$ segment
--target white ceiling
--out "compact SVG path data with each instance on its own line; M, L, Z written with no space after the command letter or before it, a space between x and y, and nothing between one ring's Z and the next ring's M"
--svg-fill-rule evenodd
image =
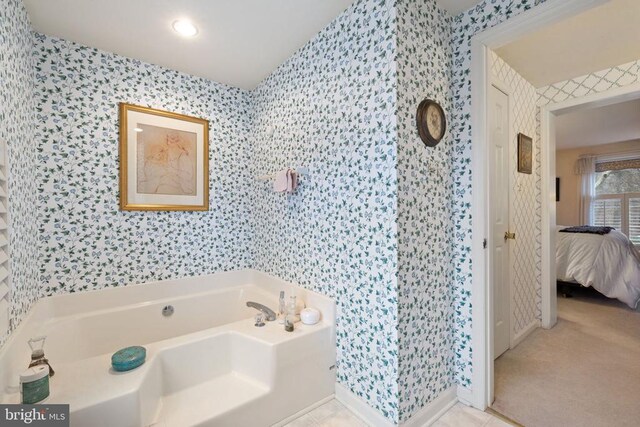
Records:
M590 73L635 60L640 58L640 0L612 0L608 3L589 10L579 15L550 26L526 36L512 43L497 49L497 54L537 88L574 77Z
M242 88L252 89L282 63L350 5L355 0L104 0L24 0L35 30L86 45ZM171 24L179 18L189 18L199 28L199 34L191 39L182 38L172 31Z
M35 30L40 32L111 52L245 89L252 89L356 0L111 0L24 0ZM188 18L198 26L199 34L191 39L182 38L172 31L171 24L179 18ZM480 0L438 0L453 16L475 4Z
M449 12L453 17L460 13L467 10L481 1L482 0L437 0L438 3Z
M616 142L640 139L640 99L634 100L597 108L579 110L556 117L556 149L564 149L591 146Z

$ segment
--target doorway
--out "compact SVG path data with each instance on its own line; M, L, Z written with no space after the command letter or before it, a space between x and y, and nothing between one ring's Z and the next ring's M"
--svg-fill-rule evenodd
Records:
M586 2L579 0L568 0L561 2L550 2L475 36L472 40L471 88L472 92L472 138L473 202L472 211L474 232L472 238L473 278L472 293L473 315L473 327L472 340L474 344L473 361L473 388L470 396L460 396L483 411L493 401L494 385L494 353L500 351L499 345L504 346L503 335L498 336L494 328L504 318L504 314L496 311L496 296L492 285L499 277L499 283L504 277L504 249L497 242L504 239L504 230L500 233L494 229L495 215L492 211L489 195L494 154L490 145L489 110L488 106L492 89L489 54L491 50L515 40L527 33L563 20L605 2L601 0ZM555 151L550 145L554 141L548 138L549 132L553 130L553 120L546 121L543 116L540 164L541 212L541 325L550 329L557 321L555 263L555 185Z
M609 268L602 265L604 258L598 255L591 257L585 256L584 247L594 241L589 235L557 233L558 247L557 271L559 279L569 281L578 270L581 274L594 274L590 288L561 285L563 295L553 299L558 308L558 324L549 330L538 329L516 348L509 350L495 362L495 399L491 408L527 426L564 425L608 425L614 418L616 425L637 425L638 408L621 399L639 394L640 388L635 380L640 373L640 313L632 309L626 294L614 297L608 292L620 283L618 278L626 270L615 263L607 263ZM618 159L621 154L628 153L631 164L640 159L640 137L636 131L634 139L621 142L608 141L602 145L582 145L575 149L565 147L574 139L567 139L566 127L572 120L596 115L600 118L607 116L613 131L611 138L617 138L624 126L620 113L613 118L609 108L631 104L632 113L628 120L635 124L639 112L640 86L636 84L545 106L541 112L542 127L547 133L548 147L559 147L557 159L569 158L576 153L588 152L597 154L599 167L605 167L609 158ZM564 180L575 173L574 166L576 161L558 163L557 173ZM608 244L623 237L624 229L616 223L616 236L595 238L603 240L602 252L608 253ZM635 180L624 184L632 185L633 194L622 196L615 200L633 199L639 191ZM627 265L627 257L616 249L616 256L620 265ZM569 264L580 267L567 274ZM620 399L610 397L618 395L618 390L625 390ZM566 187L560 199L566 199L569 191ZM636 268L633 277L640 277L640 270ZM577 135L577 129L573 128L569 135ZM590 390L587 395L579 395L582 390ZM580 144L588 143L586 138L580 138ZM577 222L564 222L564 228ZM612 180L610 186L620 181Z
M499 26L478 35L472 41L472 107L473 230L473 319L474 333L472 339L474 343L472 404L482 410L492 403L494 392L494 360L504 347L504 336L500 329L505 325L502 299L505 295L496 295L503 289L505 248L499 241L503 232L511 232L497 218L496 210L503 202L490 194L500 191L493 189L495 175L499 173L496 169L495 124L497 114L491 111L496 97L500 97L499 90L491 79L491 49L507 44L529 32L578 14L603 2L576 2L569 0L560 7L558 3L550 3L548 8L539 8L536 13L514 18L505 25ZM580 94L571 99L558 100L552 99L540 104L539 118L540 154L540 183L541 193L539 234L541 238L539 314L538 318L545 329L553 328L557 321L555 238L556 233L555 208L556 187L555 172L555 117L572 109L617 102L626 97L633 97L640 88L640 84L628 84L624 87L602 90L595 94Z

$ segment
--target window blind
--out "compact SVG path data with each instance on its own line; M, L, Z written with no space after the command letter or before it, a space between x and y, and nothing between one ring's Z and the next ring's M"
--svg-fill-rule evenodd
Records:
M640 197L635 198L629 198L629 239L636 245L640 245Z
M610 226L620 231L622 228L623 195L619 198L596 199L592 204L593 214L593 226Z

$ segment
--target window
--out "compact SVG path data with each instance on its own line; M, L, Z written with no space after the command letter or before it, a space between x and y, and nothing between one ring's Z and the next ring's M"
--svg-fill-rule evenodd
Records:
M635 245L640 245L640 159L635 160L613 161L597 163L596 170L595 199L592 204L592 211L593 225L600 226L611 226L627 235Z

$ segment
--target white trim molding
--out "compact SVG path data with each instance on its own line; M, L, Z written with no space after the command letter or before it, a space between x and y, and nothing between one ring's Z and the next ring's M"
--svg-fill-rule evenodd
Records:
M449 409L458 402L456 386L452 386L444 391L436 398L416 413L408 420L399 424L394 424L386 418L379 412L370 406L362 399L340 384L336 382L335 391L335 398L369 425L376 427L416 427L429 426L442 416Z
M513 340L510 346L510 350L516 347L534 331L541 326L541 322L537 319L533 321L519 332L514 335Z
M413 427L430 426L454 405L458 402L457 395L457 386L452 386L441 393L432 401L415 414L408 420L406 422L399 424L403 427Z
M326 397L296 413L275 424L270 427L283 427L317 408L329 402L334 399L334 395L329 395L331 396Z
M396 426L378 411L370 406L361 398L339 383L336 383L335 388L335 398L352 412L368 424L375 427L393 427Z
M471 402L472 402L473 398L473 393L472 389L461 385L457 385L457 397L460 402L468 406L473 406Z
M540 133L541 155L541 211L542 254L541 263L541 324L546 330L551 328L557 323L557 299L556 254L556 229L555 180L549 179L552 172L555 177L556 163L555 123L552 116L545 113L546 108L540 108L541 129Z

